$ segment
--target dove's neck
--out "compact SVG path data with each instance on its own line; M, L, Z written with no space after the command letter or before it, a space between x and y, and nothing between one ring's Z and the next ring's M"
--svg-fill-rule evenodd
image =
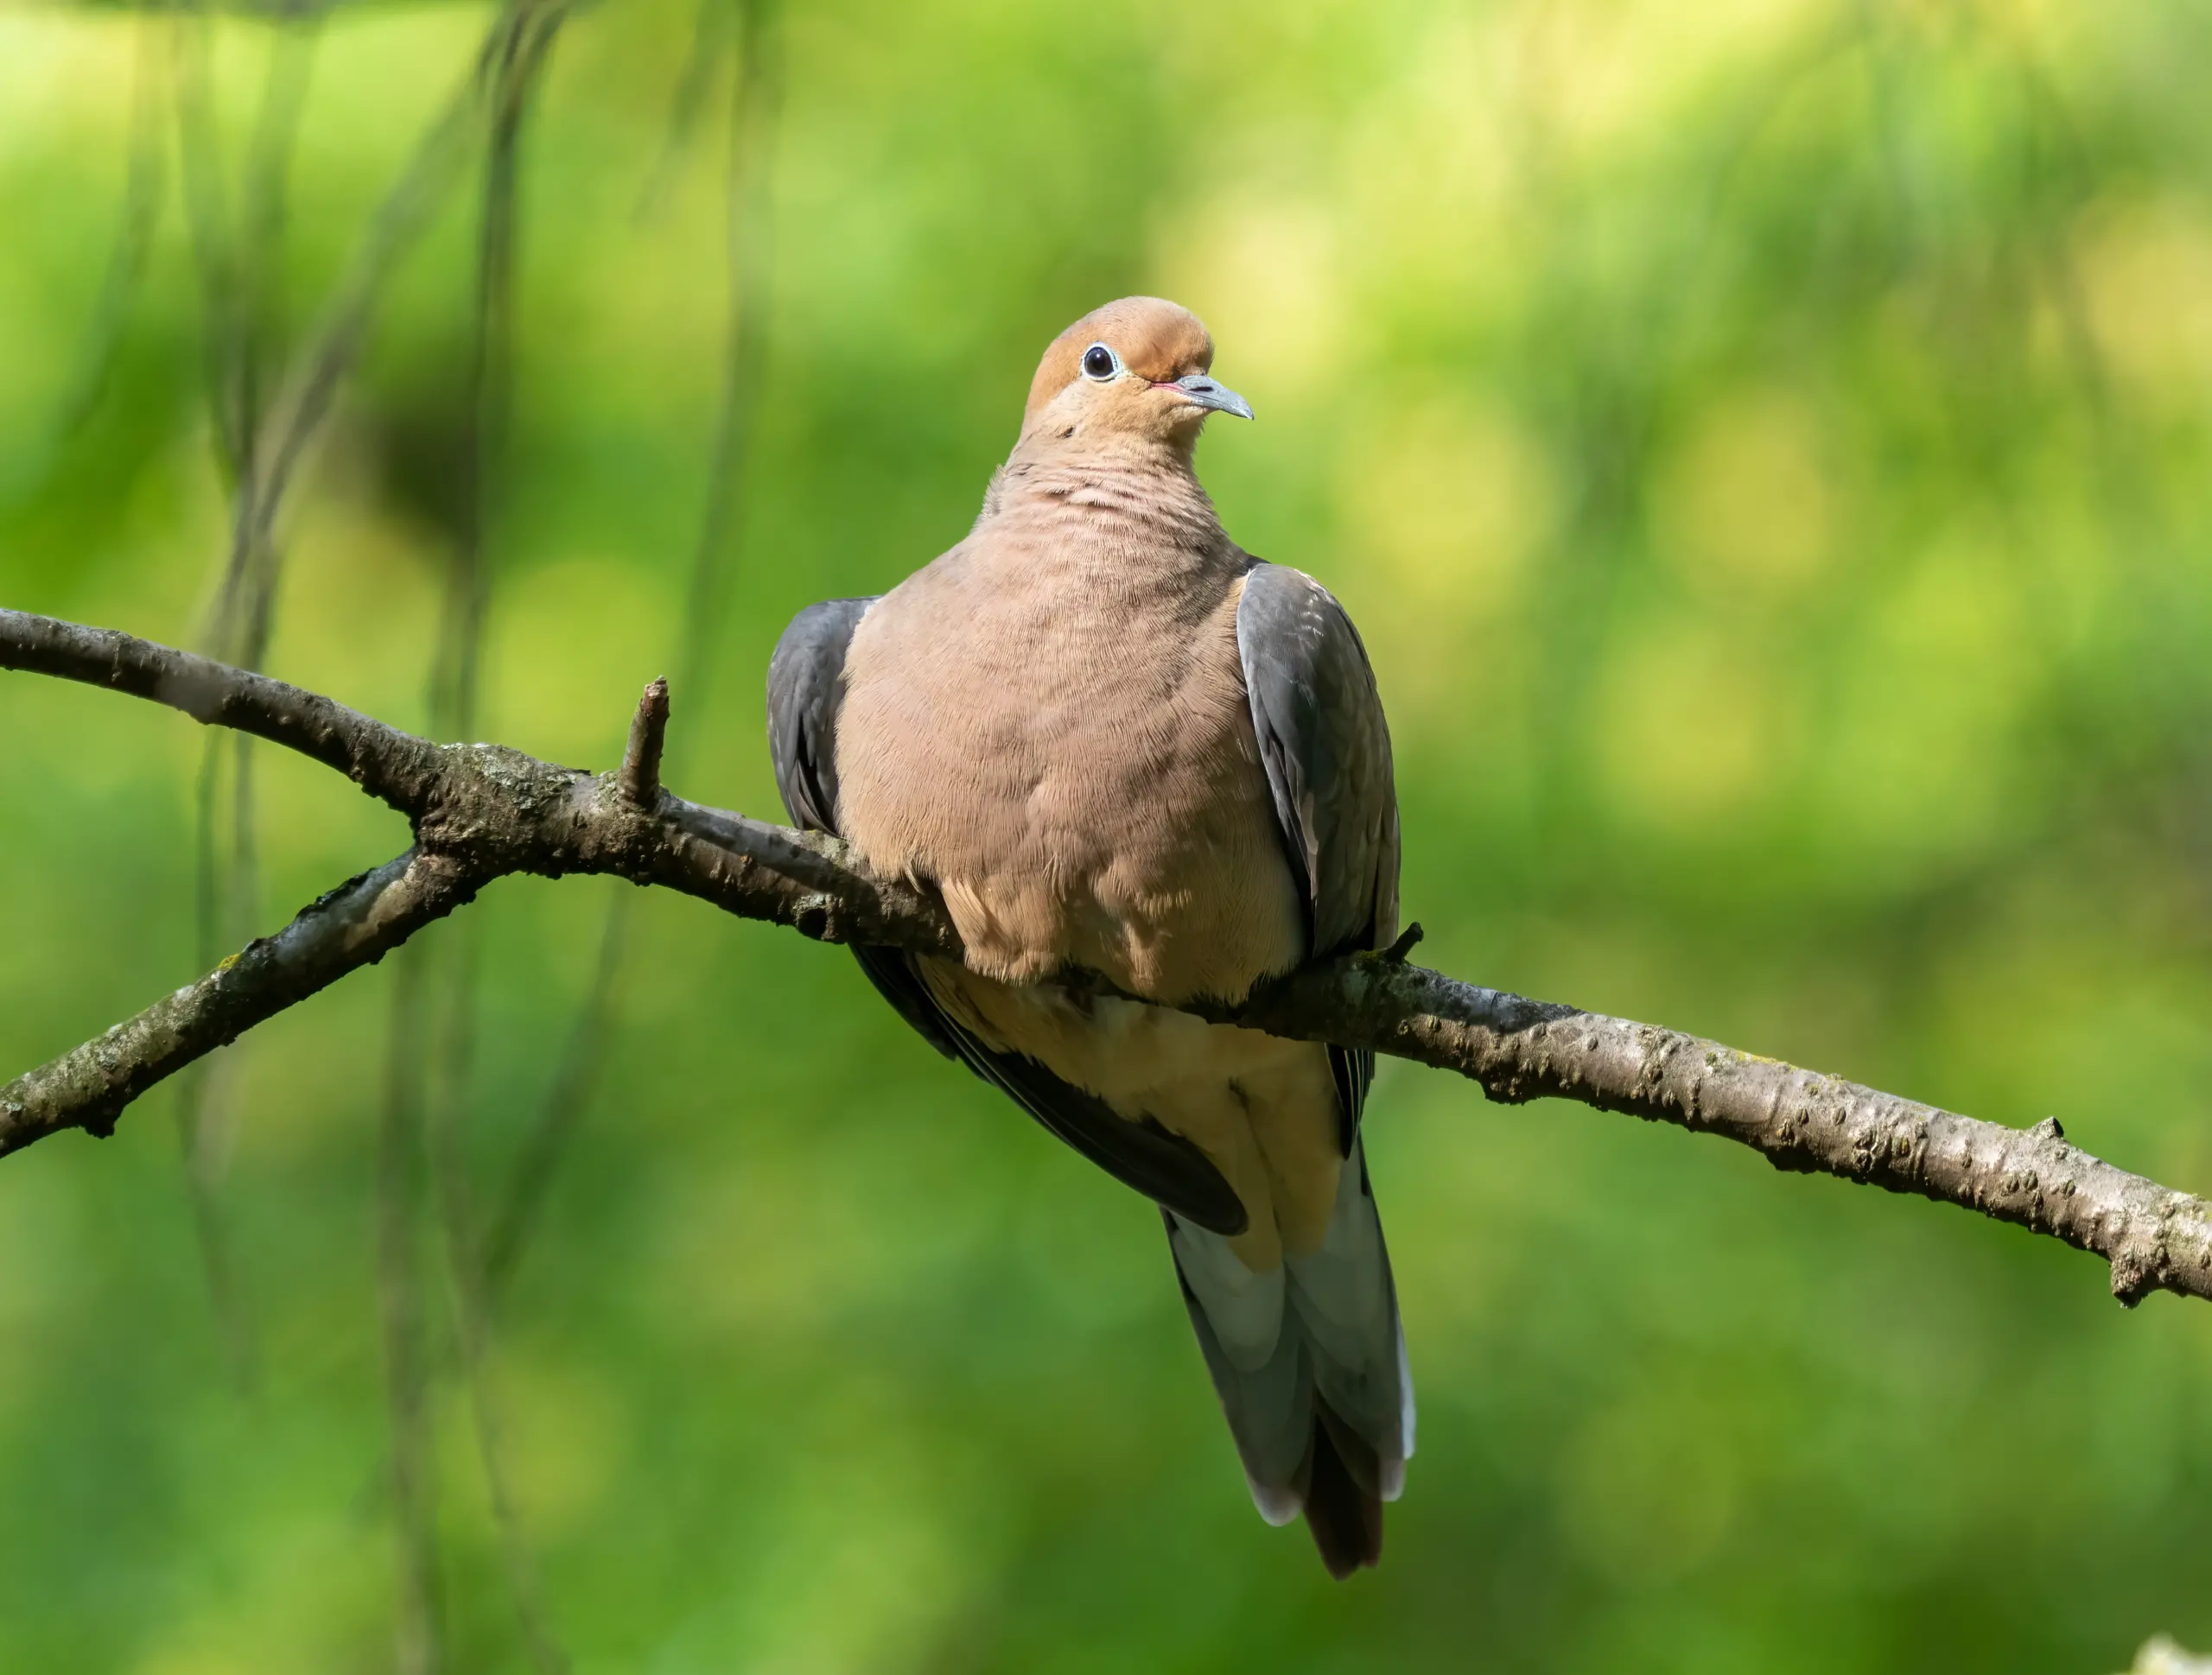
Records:
M1133 436L1086 441L1082 447L1051 445L1060 439L1026 438L992 479L976 528L996 527L1124 546L1135 545L1210 559L1235 550L1224 532L1212 503L1195 475L1188 449L1169 442Z

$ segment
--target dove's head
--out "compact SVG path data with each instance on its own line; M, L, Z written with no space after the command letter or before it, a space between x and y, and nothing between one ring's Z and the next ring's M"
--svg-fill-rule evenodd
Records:
M1209 377L1214 347L1204 325L1190 311L1161 298L1130 297L1105 304L1065 329L1046 350L1035 377L1024 416L1022 440L1128 439L1173 444L1188 450L1208 414L1219 411L1249 419L1252 410L1242 397Z

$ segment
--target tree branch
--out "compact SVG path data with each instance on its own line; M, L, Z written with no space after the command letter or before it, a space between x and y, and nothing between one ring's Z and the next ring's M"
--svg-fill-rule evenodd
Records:
M1513 1104L1549 1095L1724 1137L1754 1148L1781 1171L1826 1174L1957 1205L2063 1240L2110 1261L2113 1295L2130 1307L2156 1289L2212 1299L2212 1204L2113 1166L2069 1144L2055 1119L2023 1131L1975 1120L1677 1031L1475 987L1380 955L1361 955L1295 972L1216 1016L1275 1034L1362 1047L1455 1071L1479 1082L1491 1100Z
M348 882L312 904L276 936L256 940L210 973L102 1035L0 1088L0 1156L63 1128L77 1126L105 1137L124 1107L162 1079L365 964L373 963L421 928L470 900L478 884L449 860L413 850Z
M0 1090L0 1154L71 1126L105 1134L125 1105L164 1076L383 954L506 873L607 873L683 891L740 917L788 925L817 940L894 947L960 958L961 942L940 903L910 885L868 874L841 842L690 803L662 791L647 807L625 791L644 774L590 776L493 745L435 746L292 687L119 634L0 611L0 665L60 676L167 702L204 721L251 731L337 768L414 822L416 847L320 899L275 937L257 941L200 981ZM1319 962L1265 985L1241 1004L1193 1004L1198 1015L1287 1037L1362 1047L1459 1072L1503 1103L1553 1095L1750 1145L1783 1170L1828 1174L1961 1206L2056 1238L2109 1261L2114 1295L2131 1305L2157 1289L2212 1299L2212 1204L2106 1164L2068 1143L2054 1120L2023 1131L1981 1122L1681 1033L1477 987L1406 962L1403 947Z
M178 709L203 723L234 728L295 750L350 777L369 794L405 814L418 810L435 775L436 746L318 695L259 675L121 633L0 608L0 667L42 673L124 692Z

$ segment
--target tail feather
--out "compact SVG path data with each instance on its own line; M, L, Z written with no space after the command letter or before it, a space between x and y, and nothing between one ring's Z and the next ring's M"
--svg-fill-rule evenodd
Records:
M1225 1240L1163 1211L1186 1307L1235 1440L1255 1505L1268 1522L1282 1525L1302 1511L1325 1565L1338 1578L1380 1557L1382 1502L1397 1498L1414 1440L1412 1393L1388 1254L1357 1145L1342 1171L1338 1202L1322 1248L1268 1275L1251 1275Z
M1292 1317L1282 1304L1284 1290L1277 1285L1275 1341L1263 1360L1234 1359L1217 1330L1200 1289L1211 1293L1208 1270L1218 1265L1205 1259L1218 1256L1235 1260L1225 1242L1163 1210L1185 1306L1231 1430L1255 1505L1268 1523L1281 1526L1296 1517L1303 1506L1303 1476L1311 1443L1313 1386L1311 1368L1301 1336L1295 1329L1283 1329Z
M1374 1488L1375 1456L1324 1404L1318 1407L1313 1431L1312 1462L1305 1508L1308 1527L1323 1562L1332 1577L1342 1581L1359 1568L1374 1566L1380 1558L1382 1534L1382 1501ZM1357 1456L1365 1455L1363 1472Z

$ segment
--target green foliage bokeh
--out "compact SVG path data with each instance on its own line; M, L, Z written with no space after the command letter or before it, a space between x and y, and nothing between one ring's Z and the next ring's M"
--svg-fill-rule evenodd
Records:
M1470 979L1683 1027L2006 1123L2056 1114L2088 1150L2188 1190L2212 1180L2212 16L2177 8L1728 0L893 5L829 0L780 14L759 397L709 671L676 695L672 773L696 799L772 812L758 693L773 637L803 604L885 587L963 533L1049 336L1096 301L1141 289L1197 308L1260 422L1209 435L1199 464L1236 539L1324 579L1365 631L1398 739L1409 910L1431 962ZM2124 1315L2091 1260L1948 1209L1771 1171L1749 1153L1561 1104L1492 1109L1465 1082L1386 1064L1368 1126L1421 1400L1421 1445L1380 1570L1343 1587L1251 1512L1179 1303L1154 1215L908 1035L842 955L657 892L638 898L604 1072L497 1323L485 1386L550 1624L582 1671L2112 1671L2155 1630L2212 1646L2212 1312L2164 1297ZM376 1141L393 984L389 968L356 977L232 1049L219 1192L259 1373L242 1395L208 1299L166 1088L101 1143L65 1135L0 1164L0 1669L163 1675L390 1666L394 1568L375 1255ZM524 136L513 423L499 473L481 735L581 766L613 763L639 683L675 664L721 388L726 290L720 107L668 149L691 5L621 0L569 24ZM135 108L176 73L167 15L49 9L0 16L0 602L197 644L226 540L172 117L142 283L107 309ZM18 675L0 682L0 1075L58 1053L193 975L195 728L145 704ZM473 287L473 182L401 269L289 515L272 670L418 727L456 515ZM291 167L283 308L296 342L490 16L480 8L353 6L321 26ZM461 1148L489 1199L548 1094L617 885L507 880L475 906L483 1018ZM435 1393L444 1626L454 1669L526 1668L469 1407L446 1353ZM405 842L401 823L321 769L259 754L260 929ZM236 17L213 28L213 143L232 174L248 148L271 28Z

